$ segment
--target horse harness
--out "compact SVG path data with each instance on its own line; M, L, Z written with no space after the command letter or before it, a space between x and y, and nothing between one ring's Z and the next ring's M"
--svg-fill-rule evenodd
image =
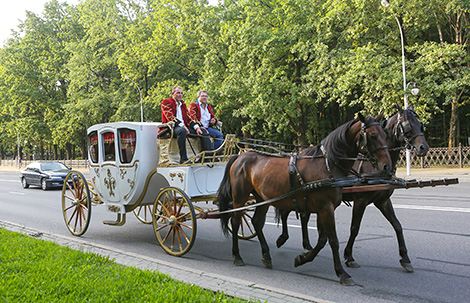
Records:
M405 148L409 150L411 150L413 147L411 143L414 139L420 136L424 137L423 130L423 124L421 121L421 132L410 137L407 137L407 134L411 132L412 129L409 120L401 121L402 120L402 116L399 112L398 114L397 121L394 134L396 138L405 142ZM418 116L415 112L410 110L416 117Z

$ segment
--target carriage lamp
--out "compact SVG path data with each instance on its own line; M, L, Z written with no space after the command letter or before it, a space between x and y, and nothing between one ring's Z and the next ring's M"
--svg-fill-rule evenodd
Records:
M420 90L419 89L416 85L416 83L414 83L414 86L411 90L412 95L414 96L418 95Z
M417 96L418 95L420 91L416 84L416 82L410 82L406 85L405 90L405 108L407 107L408 103L408 94L407 96L406 92L411 84L413 84L413 88L410 89L411 93L413 96Z
M137 88L139 92L140 98L140 102L141 118L141 122L143 122L143 111L142 94L140 88L137 84L137 83L132 80L128 75L125 75L124 78L126 80L130 80Z

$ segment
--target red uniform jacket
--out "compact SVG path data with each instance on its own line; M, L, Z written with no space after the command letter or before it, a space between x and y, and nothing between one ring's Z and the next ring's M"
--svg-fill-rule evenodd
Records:
M201 113L199 100L195 102L191 103L189 107L189 113L190 119L196 122L201 126L203 125L200 123L201 117ZM217 120L214 115L211 105L207 104L207 107L212 119L213 118L215 119L215 123L214 124L210 123L209 124L210 127L216 124L217 122Z
M176 104L177 104L176 100L174 98L170 98L162 101L161 109L162 115L162 123L167 123L171 121L174 121L177 123L182 122L188 127L193 127L195 123L195 122L190 119L186 105L183 101L181 101L182 105L181 104L182 116L184 121L181 121L177 122L175 121L178 121L176 116L177 114ZM160 129L161 132L164 129Z

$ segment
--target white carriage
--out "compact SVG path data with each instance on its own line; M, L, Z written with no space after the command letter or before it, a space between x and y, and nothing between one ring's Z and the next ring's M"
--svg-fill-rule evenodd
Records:
M236 141L234 135L228 135L219 150L201 152L199 138L188 138L187 148L189 160L183 164L178 164L179 159L178 148L175 139L157 139L158 130L162 127L162 123L136 122L117 122L94 125L88 129L88 148L90 180L86 180L82 173L72 170L67 177L62 190L62 205L65 222L70 232L78 237L85 233L90 221L92 204L104 204L108 212L115 213L118 218L114 221L104 221L105 224L120 226L125 224L127 212L133 212L142 223L153 224L155 235L164 250L173 255L183 255L190 250L195 240L196 232L196 219L209 217L205 214L214 210L210 208L216 199L217 190L223 177L226 163L235 150ZM255 234L248 224L239 236L243 238L252 238ZM192 203L205 201L205 207L199 207Z

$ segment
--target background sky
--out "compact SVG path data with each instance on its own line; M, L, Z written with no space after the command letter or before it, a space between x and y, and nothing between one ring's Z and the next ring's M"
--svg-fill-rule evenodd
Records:
M6 41L11 35L11 29L17 30L20 23L19 20L24 21L26 17L26 10L31 11L39 15L41 15L43 11L45 3L49 2L51 0L0 0L0 46L3 46ZM59 0L59 2L66 2L72 5L76 5L81 1L77 0ZM209 3L215 5L217 4L217 0L209 0Z
M20 23L19 20L24 21L26 17L26 10L31 11L37 14L41 15L45 4L51 0L0 0L1 7L0 12L0 43L3 47L5 41L11 36L11 29L17 30ZM61 2L66 2L75 5L79 3L79 0L58 0Z

